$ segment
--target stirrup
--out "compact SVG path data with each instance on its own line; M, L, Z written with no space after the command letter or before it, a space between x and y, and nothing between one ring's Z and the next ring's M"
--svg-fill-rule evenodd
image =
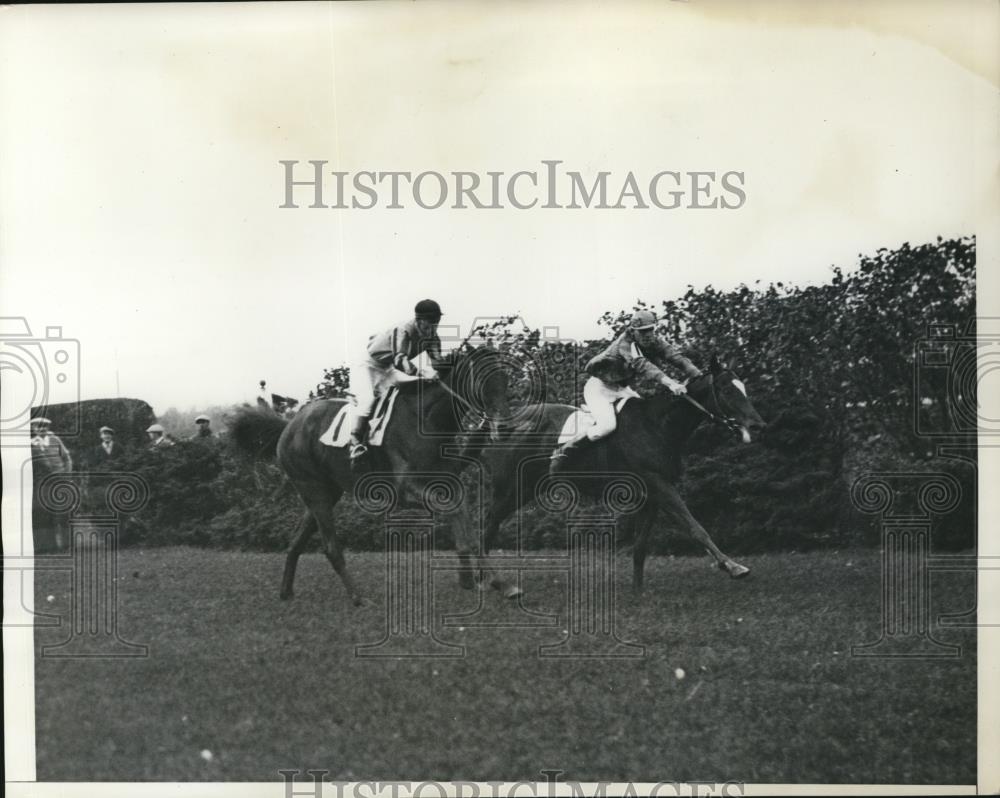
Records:
M349 457L350 460L357 460L367 453L368 447L363 443L355 443L351 445Z
M549 459L549 474L555 474L559 473L563 470L568 459L568 455L563 446L559 446L554 450Z

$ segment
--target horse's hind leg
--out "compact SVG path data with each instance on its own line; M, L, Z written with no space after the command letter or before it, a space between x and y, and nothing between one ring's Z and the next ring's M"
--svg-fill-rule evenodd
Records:
M294 596L293 587L298 559L318 527L316 520L311 511L307 509L300 521L287 552L280 592L280 598L286 601Z
M648 551L649 537L656 512L656 505L649 504L634 515L627 518L624 522L632 526L633 532L633 590L637 595L643 591L644 567Z
M685 531L695 540L700 543L715 560L719 568L725 571L733 578L743 577L750 573L750 569L727 556L718 548L705 529L692 515L675 487L669 483L663 482L658 487L658 492L662 498L662 507L681 530Z
M456 550L456 555L460 564L458 575L459 584L462 589L472 590L475 586L475 569L473 565L473 552L476 548L469 543L467 527L470 522L469 513L463 512L456 518L454 517L446 521L451 530Z
M337 539L333 515L333 510L343 491L339 488L323 485L317 485L302 492L307 505L315 518L323 541L325 555L333 568L342 581L353 604L357 607L363 603L361 594L347 570L341 546Z

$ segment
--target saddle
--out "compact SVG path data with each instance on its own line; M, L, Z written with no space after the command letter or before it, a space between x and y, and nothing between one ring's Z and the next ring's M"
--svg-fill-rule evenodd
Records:
M568 415L562 427L557 444L562 444L572 439L590 427L594 425L594 418L585 404ZM635 392L619 397L613 404L616 416L630 399L639 397Z
M330 426L319 439L322 444L336 448L344 448L350 444L350 435L358 409L357 403L353 396L350 401L341 408L334 418ZM388 391L379 397L369 421L369 431L366 445L370 447L380 446L392 415L395 402L399 392L397 386L391 386Z

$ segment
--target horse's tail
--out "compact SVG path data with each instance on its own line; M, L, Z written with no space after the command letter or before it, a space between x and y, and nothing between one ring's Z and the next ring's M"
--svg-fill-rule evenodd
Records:
M247 407L238 411L230 425L230 435L238 450L251 457L272 460L276 455L278 439L289 422L277 414Z

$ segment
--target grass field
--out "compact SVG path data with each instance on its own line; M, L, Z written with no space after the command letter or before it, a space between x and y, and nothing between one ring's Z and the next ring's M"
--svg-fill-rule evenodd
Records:
M439 639L467 646L461 659L357 659L354 645L379 641L385 625L384 557L374 554L349 554L349 563L370 600L354 609L321 554L301 558L295 600L281 603L276 596L283 556L171 548L125 551L120 554L120 632L125 639L150 645L148 659L64 660L36 657L37 768L39 780L279 780L279 769L327 769L336 780L511 779L543 780L541 769L563 770L565 779L647 781L692 780L769 782L974 783L976 762L976 639L972 630L936 629L939 640L963 645L961 659L941 661L872 660L851 657L850 646L876 640L880 626L880 562L877 550L746 557L752 576L733 582L700 558L650 558L644 597L630 597L630 558L619 557L617 627L620 638L646 646L642 659L540 659L537 646L560 641L565 624L566 581L558 572L525 575L526 608L560 615L555 628L440 627ZM975 582L970 574L946 573L932 577L934 615L973 607ZM68 613L71 585L67 574L38 573L35 598L46 611ZM435 580L435 607L456 613L475 609L478 593L461 591L452 572ZM487 593L481 620L500 623L523 617L518 606ZM57 643L67 635L63 629L36 629L36 646Z

